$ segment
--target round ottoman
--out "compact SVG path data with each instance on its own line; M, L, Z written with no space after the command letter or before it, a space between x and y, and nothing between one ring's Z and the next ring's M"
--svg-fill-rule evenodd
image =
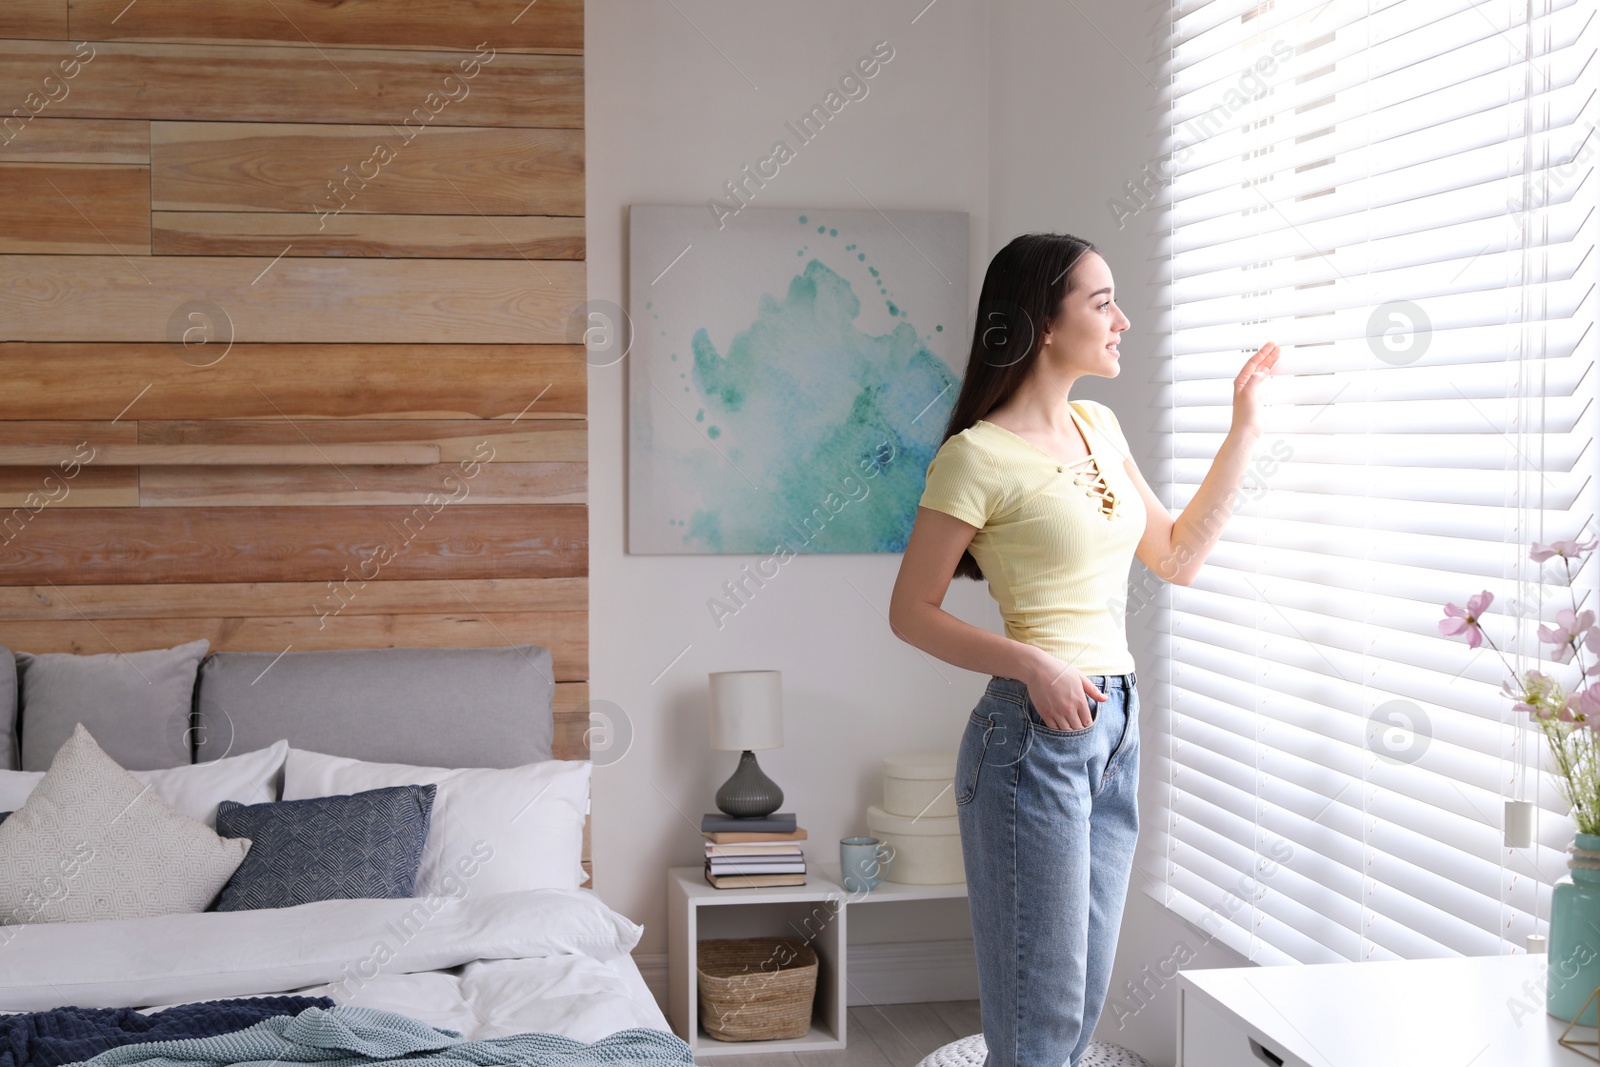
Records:
M921 1060L917 1067L983 1067L987 1053L984 1036L980 1033L963 1038L937 1049ZM1077 1067L1151 1067L1145 1059L1117 1045L1099 1041L1092 1041Z

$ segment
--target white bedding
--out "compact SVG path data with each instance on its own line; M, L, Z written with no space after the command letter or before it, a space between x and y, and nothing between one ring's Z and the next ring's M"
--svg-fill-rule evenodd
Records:
M43 1010L59 1006L160 1008L196 1001L294 992L396 1011L473 1038L539 1031L590 1041L635 1026L670 1029L628 955L644 929L606 906L592 890L545 890L397 900L334 900L281 909L165 915L138 919L0 927L0 1012Z
M333 996L338 1002L379 1008L415 1017L435 1027L460 1031L468 1040L531 1032L556 1033L589 1043L631 1026L671 1030L630 956L621 956L604 964L584 955L560 956L474 962L456 970L382 976L346 999L328 986L313 986L293 991L306 996Z

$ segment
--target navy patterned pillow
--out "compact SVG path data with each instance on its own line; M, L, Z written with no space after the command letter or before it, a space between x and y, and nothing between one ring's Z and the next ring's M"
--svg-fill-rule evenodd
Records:
M217 834L231 838L248 838L253 842L244 861L220 893L216 911L280 908L328 899L403 898L412 896L426 838L437 786L429 784L388 787L347 795L246 805L223 800L217 812Z

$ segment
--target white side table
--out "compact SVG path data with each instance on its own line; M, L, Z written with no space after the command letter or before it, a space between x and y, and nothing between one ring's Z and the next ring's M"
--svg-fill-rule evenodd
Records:
M841 887L837 864L808 864L806 886L717 889L705 882L702 866L670 868L667 873L669 974L668 979L668 1014L675 1031L689 1043L697 1058L717 1055L834 1050L846 1048L848 969L846 932L849 912L857 907L885 906L894 902L966 897L966 884L910 885L885 881L869 894L850 894ZM816 1010L809 1033L798 1039L727 1042L706 1036L700 1029L695 945L702 939L747 936L784 936L807 941L819 956Z
M1567 1024L1547 1015L1544 1008L1545 954L1186 970L1178 974L1178 1067L1413 1067L1437 1065L1485 1067L1592 1067L1594 1061L1557 1043ZM1594 1039L1594 1029L1574 1028L1572 1037Z

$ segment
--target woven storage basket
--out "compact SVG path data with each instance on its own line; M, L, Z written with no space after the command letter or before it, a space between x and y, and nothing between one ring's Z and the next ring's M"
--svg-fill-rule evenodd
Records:
M810 1027L819 961L814 950L802 941L782 938L702 939L697 946L697 972L701 1022L709 1036L724 1041L762 1040L805 1037Z

